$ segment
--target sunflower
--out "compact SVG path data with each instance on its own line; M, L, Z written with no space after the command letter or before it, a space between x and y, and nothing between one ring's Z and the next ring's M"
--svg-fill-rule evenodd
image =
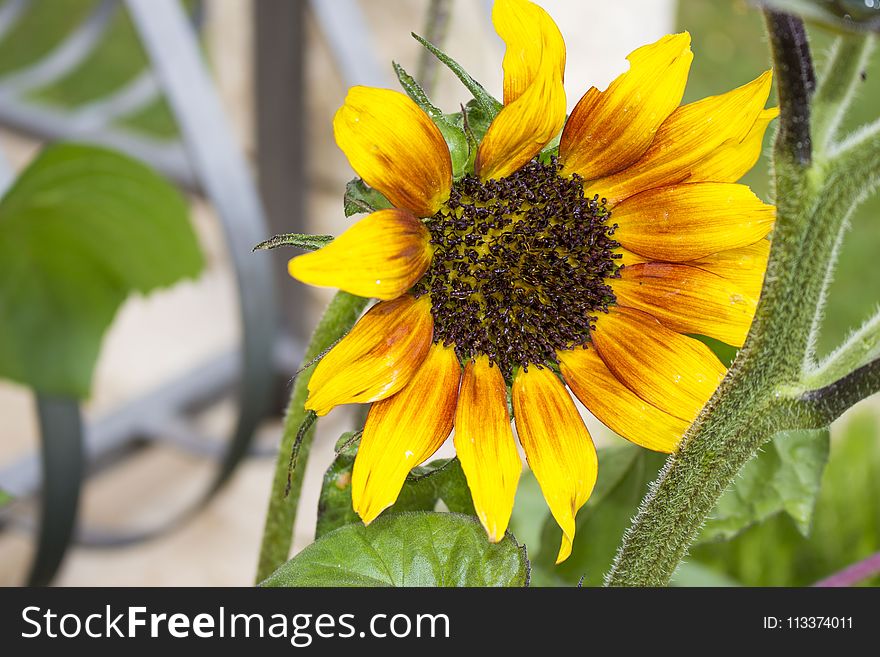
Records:
M366 524L394 503L410 470L433 455L455 428L454 443L479 518L493 542L506 532L522 467L511 424L512 413L521 447L563 535L557 563L570 556L577 510L588 500L597 477L597 452L570 392L611 430L647 449L671 453L725 374L725 367L696 334L741 347L750 326L765 271L775 210L736 181L757 162L765 130L778 111L765 108L771 84L770 71L730 92L680 106L692 58L688 33L668 35L629 54L629 68L602 91L591 87L567 118L564 85L565 46L558 27L543 9L525 0L496 0L491 18L506 45L502 107L479 144L472 171L454 180L449 148L432 120L407 95L384 89L353 87L334 119L335 140L361 178L394 205L366 216L321 250L292 259L288 270L298 280L379 300L319 363L310 381L306 408L322 416L341 403L371 403L352 475L353 507ZM557 151L544 148L561 133Z

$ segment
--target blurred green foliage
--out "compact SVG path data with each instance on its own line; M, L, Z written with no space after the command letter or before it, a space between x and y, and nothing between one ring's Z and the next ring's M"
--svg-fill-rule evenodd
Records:
M113 14L108 28L97 46L81 65L66 77L48 86L36 89L29 94L32 101L70 109L86 105L122 88L146 68L147 58L127 13L121 5ZM36 62L58 45L85 20L100 0L34 0L14 28L0 44L0 76L18 71ZM178 133L172 114L163 99L158 98L118 122L120 126L159 138L174 138ZM194 0L188 0L184 3L189 9L195 6Z

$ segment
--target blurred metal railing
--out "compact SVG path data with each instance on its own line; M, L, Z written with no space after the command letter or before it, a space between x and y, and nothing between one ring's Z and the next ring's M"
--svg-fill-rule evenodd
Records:
M238 354L224 354L146 396L133 401L98 422L84 423L76 400L37 397L42 455L29 457L0 469L0 486L19 497L40 493L41 507L36 551L28 580L31 585L50 582L74 534L79 494L88 464L134 441L161 439L189 449L213 445L191 424L191 413L233 389L238 399L237 421L231 435L214 452L219 464L203 501L221 487L249 447L254 432L269 408L276 371L277 328L275 287L269 259L252 256L251 247L271 234L243 153L234 142L222 105L203 61L195 31L182 7L175 0L126 0L123 7L115 0L101 0L83 23L42 59L21 71L0 78L0 123L41 139L75 139L111 146L145 161L182 184L205 195L217 211L236 276L242 338ZM150 68L108 97L71 111L42 106L28 99L27 92L62 79L74 70L94 51L116 10L127 10L149 58ZM181 135L180 139L159 141L115 126L115 120L154 101L161 93L170 105ZM161 525L130 532L82 529L78 540L95 545L111 545L140 540L180 521L186 514ZM10 0L0 8L0 38L8 36L29 8L26 0ZM12 178L7 166L0 174L0 186Z

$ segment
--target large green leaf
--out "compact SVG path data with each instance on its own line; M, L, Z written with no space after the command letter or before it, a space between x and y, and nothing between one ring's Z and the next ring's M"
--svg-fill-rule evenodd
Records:
M176 189L144 165L112 151L84 145L64 144L47 147L23 173L0 202L0 375L30 386L43 393L87 397L102 337L123 301L132 292L146 293L200 273L203 262L195 236L189 222L187 205Z
M525 547L519 545L510 533L496 544L488 543L485 531L475 518L461 514L424 512L412 512L380 517L368 527L358 524L347 525L323 536L281 567L260 585L276 587L335 586L427 586L436 587L501 586L521 587L528 584L529 567Z
M744 466L732 487L723 495L705 525L699 543L730 539L745 529L780 512L785 512L793 519L801 533L805 535L809 533L814 506L820 490L822 477L828 459L830 435L828 430L788 432L775 436L758 455Z
M395 504L384 511L383 515L412 511L433 511L438 501L442 500L450 511L472 515L474 511L469 489L463 472L457 459L440 459L414 469L407 478ZM338 455L325 474L319 501L316 537L320 537L344 525L361 522L352 508L351 485L351 475L357 448L354 431L343 435L337 445Z
M12 502L14 500L13 496L8 493L2 489L0 489L0 508L1 508Z
M730 541L701 545L692 550L689 560L710 568L748 586L802 586L811 584L880 550L880 422L874 413L864 412L853 417L831 443L831 453L813 516L813 527L809 537L804 537L787 514L779 514L746 530ZM880 576L868 583L880 584Z
M551 517L547 519L542 534L540 550L533 562L535 583L546 585L572 585L582 581L585 586L601 586L605 574L609 569L623 533L628 526L647 490L648 484L655 479L666 456L626 444L599 449L599 473L597 483L588 503L577 513L576 536L571 556L563 564L554 565L561 538L561 531Z

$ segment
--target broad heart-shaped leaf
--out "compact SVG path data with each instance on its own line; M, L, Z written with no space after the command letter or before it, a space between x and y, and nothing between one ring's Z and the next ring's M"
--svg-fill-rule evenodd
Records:
M598 480L590 499L577 515L576 535L571 556L563 564L554 565L561 538L561 531L550 516L545 523L541 539L540 550L533 561L533 580L535 585L573 585L583 581L584 586L599 586L610 567L624 531L628 526L647 490L648 484L654 480L667 455L652 452L622 442L618 444L598 450L599 466Z
M520 587L528 585L529 567L525 546L519 546L513 536L508 534L496 544L488 543L485 531L474 517L454 513L410 512L380 517L367 527L360 524L347 525L323 536L281 567L260 585L273 587L342 586L448 587L500 586Z
M346 217L350 217L356 214L373 212L377 210L392 207L391 203L380 192L370 187L360 178L356 178L347 183L344 198L344 213Z
M803 535L808 535L815 503L820 491L822 477L829 455L830 434L827 429L815 431L786 432L775 436L758 455L744 466L732 487L724 493L705 525L698 542L728 540L753 524L760 522L780 512L787 512Z
M46 394L87 397L102 337L123 301L133 292L145 293L198 274L204 263L189 220L187 204L175 188L141 163L106 149L74 144L61 144L47 147L23 173L0 202L0 374Z
M409 511L432 511L441 499L452 512L474 515L474 509L465 477L458 460L454 458L437 460L414 469L407 478L395 504L383 512L382 516ZM351 475L357 448L356 432L349 432L341 437L337 444L338 455L325 474L319 500L316 533L318 538L342 526L353 523L360 523L360 519L352 508L351 485Z

